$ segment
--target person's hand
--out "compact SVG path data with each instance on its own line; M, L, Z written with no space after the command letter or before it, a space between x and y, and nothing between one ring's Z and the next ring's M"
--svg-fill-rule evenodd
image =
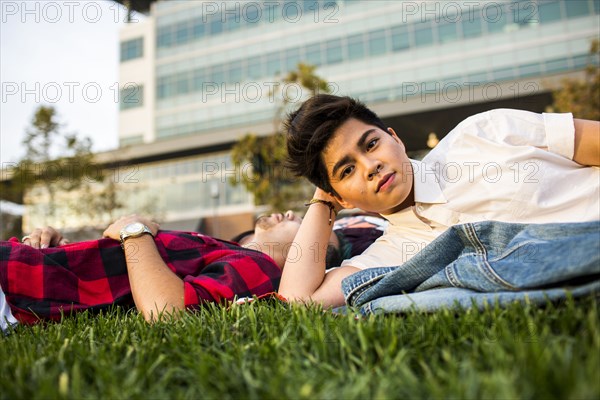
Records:
M49 226L42 228L37 228L30 234L23 237L22 243L37 249L41 249L58 246L70 243L70 241L62 236L62 234L57 230Z
M313 196L314 199L318 199L323 200L330 202L334 205L334 209L337 214L343 207L339 203L337 199L334 195L330 194L319 188L316 188L316 190Z
M125 216L120 218L110 225L103 233L103 237L110 238L117 240L120 240L120 233L123 228L129 224L139 222L143 224L149 228L152 232L155 237L159 229L159 224L147 218L133 214L134 215Z

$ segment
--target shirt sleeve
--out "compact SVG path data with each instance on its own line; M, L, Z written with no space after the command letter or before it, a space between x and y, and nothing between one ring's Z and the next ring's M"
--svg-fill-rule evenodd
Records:
M574 141L575 131L572 113L559 114L555 113L546 113L540 114L522 110L506 109L496 109L467 118L455 129L456 133L472 135L498 143L503 143L515 146L532 146L543 149L569 159L573 159L574 151ZM449 137L455 132L449 133Z
M426 241L421 242L417 240L409 240L388 231L369 246L363 253L342 262L341 266L352 266L360 269L364 269L378 267L397 266L402 264L407 261L419 252L423 247L427 245Z

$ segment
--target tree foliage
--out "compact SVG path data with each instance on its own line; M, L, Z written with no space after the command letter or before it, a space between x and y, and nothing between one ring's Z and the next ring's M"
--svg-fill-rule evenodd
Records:
M54 108L49 106L40 106L36 111L22 143L27 151L24 157L15 167L12 179L17 189L26 192L34 187L40 187L47 198L46 212L50 218L55 216L57 207L56 196L59 191L69 191L79 187L93 164L93 155L91 151L92 141L88 138L79 138L77 134L64 132Z
M259 136L253 133L248 133L237 142L232 149L232 159L236 167L245 172L232 179L233 184L243 184L254 196L255 204L268 206L273 210L280 210L293 209L300 202L312 194L312 187L305 181L295 177L284 166L287 155L286 138L282 128L282 120L284 116L295 104L295 99L304 99L319 93L330 93L328 82L315 74L316 67L307 64L299 63L296 70L291 71L281 80L280 87L285 87L280 96L275 96L279 104L273 120L274 125L273 134L266 136Z
M585 71L585 80L565 79L562 82L561 88L553 93L554 102L551 109L556 112L571 112L577 118L595 120L600 120L600 68L591 61ZM600 41L597 39L592 42L590 49L590 58L597 58L600 54Z

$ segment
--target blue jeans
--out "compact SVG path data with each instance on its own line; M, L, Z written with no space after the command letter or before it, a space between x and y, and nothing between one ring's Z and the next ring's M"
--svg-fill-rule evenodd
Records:
M400 266L367 269L346 277L341 283L347 305L359 308L363 315L378 312L398 313L413 309L428 311L457 307L467 308L474 307L482 308L487 304L506 305L516 301L542 304L550 300L564 299L568 292L577 297L600 292L600 221L562 224L514 224L488 221L453 226L407 262Z

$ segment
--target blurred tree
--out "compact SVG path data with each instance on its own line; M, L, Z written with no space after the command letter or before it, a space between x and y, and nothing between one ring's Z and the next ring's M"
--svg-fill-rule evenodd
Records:
M577 118L595 120L600 120L600 68L591 61L585 71L585 80L565 79L562 82L562 87L553 93L553 97L554 101L550 109L555 112L571 112ZM600 41L596 39L592 41L590 49L590 59L599 57L600 53Z
M259 136L249 132L232 147L232 159L238 169L245 172L230 180L235 184L243 184L249 192L253 193L256 205L268 205L270 209L282 211L297 208L298 204L311 195L313 188L305 181L294 177L284 166L287 155L286 136L282 128L282 118L297 101L319 93L330 93L328 82L315 74L315 66L299 63L296 69L288 73L270 95L279 104L274 118L274 134L267 136ZM251 173L246 173L247 169L241 166L249 164L252 166Z
M40 106L35 113L30 126L27 130L23 143L27 153L14 169L13 181L18 189L26 192L34 187L40 187L47 197L46 210L48 218L53 218L56 214L57 205L56 200L57 191L70 191L80 186L94 160L91 151L92 141L88 138L79 139L76 134L62 132L61 126L58 122L55 108L48 106Z

